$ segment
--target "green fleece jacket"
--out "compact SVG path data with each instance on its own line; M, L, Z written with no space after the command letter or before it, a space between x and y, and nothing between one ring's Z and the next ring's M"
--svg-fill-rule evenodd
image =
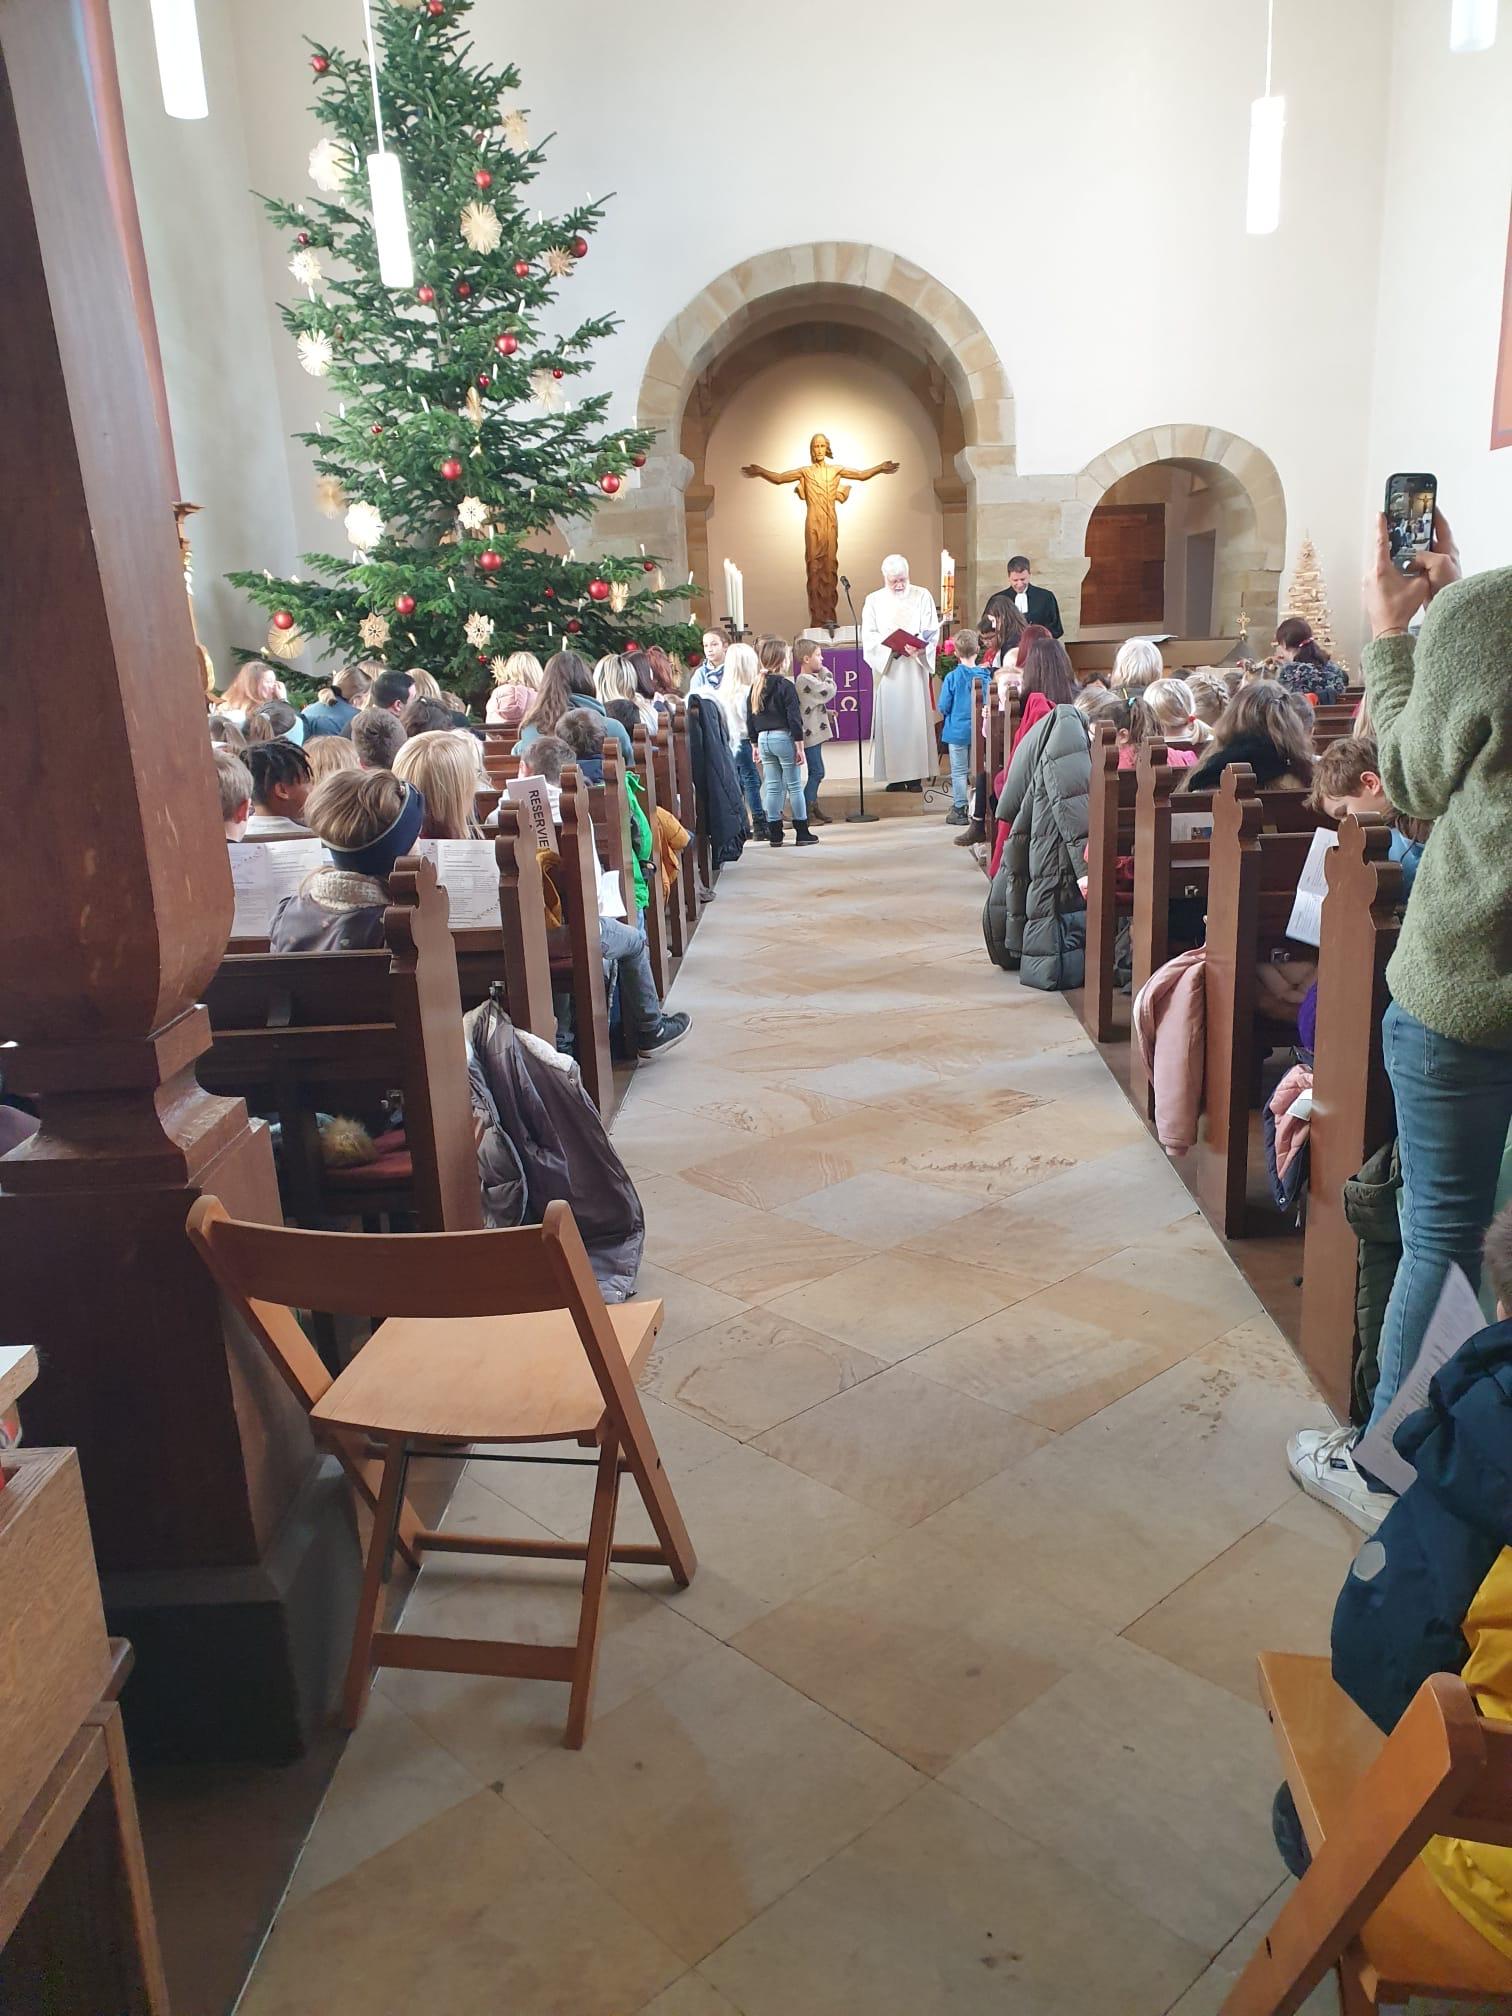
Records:
M1442 591L1430 605L1417 640L1390 636L1369 644L1363 657L1366 689L1385 790L1398 812L1436 822L1416 877L1388 979L1396 1002L1431 1029L1471 1046L1512 1050L1512 567L1471 577Z

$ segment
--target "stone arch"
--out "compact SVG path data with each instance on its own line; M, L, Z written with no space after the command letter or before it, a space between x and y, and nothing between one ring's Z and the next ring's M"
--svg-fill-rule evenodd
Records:
M1226 625L1242 602L1251 638L1268 640L1277 622L1281 573L1285 563L1286 507L1280 477L1271 459L1252 443L1224 429L1193 424L1178 424L1142 430L1098 455L1083 469L1077 486L1085 511L1083 526L1111 487L1150 465L1166 463L1197 471L1216 471L1224 498L1243 499L1243 511L1237 509L1227 545L1226 574L1216 588L1221 619ZM1068 633L1073 630L1070 611L1065 611ZM1079 616L1080 587L1078 582L1076 608Z
M942 372L959 413L963 444L954 460L964 495L963 611L974 608L970 598L999 571L1007 533L999 518L1016 484L1014 396L996 348L977 317L960 297L921 267L881 247L844 241L824 241L764 251L716 276L668 324L648 357L637 400L636 425L657 429L660 439L621 509L598 516L597 527L622 551L640 544L669 558L674 568L687 572L688 548L685 496L694 467L680 449L684 415L696 385L725 354L795 325L832 322L867 331ZM1075 499L1075 481L1069 479L1065 495Z

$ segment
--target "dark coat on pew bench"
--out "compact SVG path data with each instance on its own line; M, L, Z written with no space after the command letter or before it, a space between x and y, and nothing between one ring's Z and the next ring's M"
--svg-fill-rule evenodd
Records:
M542 1222L547 1204L560 1199L571 1207L602 1295L610 1303L633 1297L645 1240L645 1217L634 1183L620 1160L576 1068L523 1040L504 1011L490 1000L469 1011L464 1020L474 1121L479 1130L479 1163L485 1222L492 1230Z
M713 695L694 695L688 701L690 760L699 808L705 821L712 861L716 868L740 859L748 832L744 803L730 747L726 717Z
M1091 777L1090 751L1085 723L1076 707L1063 703L1025 737L1014 754L997 810L999 821L1012 822L1006 849L989 893L983 924L989 953L999 965L1019 968L1022 983L1049 992L1081 987L1085 973L1086 911L1078 880L1085 872Z

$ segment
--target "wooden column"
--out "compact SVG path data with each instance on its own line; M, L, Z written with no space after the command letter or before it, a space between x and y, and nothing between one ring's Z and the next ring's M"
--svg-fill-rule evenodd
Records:
M31 635L0 674L0 735L13 780L0 799L0 1025L8 1086L38 1098L42 1131L0 1163L0 1274L7 1341L35 1345L43 1370L26 1408L29 1439L77 1446L110 1624L136 1642L139 1669L125 1702L138 1746L200 1756L293 1755L316 1714L347 1628L355 1555L340 1493L321 1471L302 1417L246 1339L227 1331L217 1294L183 1231L190 1203L210 1190L237 1216L279 1217L270 1142L239 1102L206 1095L193 1074L210 1032L199 998L225 947L233 905L206 737L203 692L179 562L166 410L118 94L106 0L0 0L0 565L4 604Z

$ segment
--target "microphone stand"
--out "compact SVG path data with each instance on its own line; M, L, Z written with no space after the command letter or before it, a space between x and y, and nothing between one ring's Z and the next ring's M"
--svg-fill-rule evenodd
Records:
M866 811L862 751L862 739L858 732L857 743L857 776L859 796L859 809L846 816L846 823L879 823L879 815ZM842 575L841 580L851 617L854 643L858 656L860 652L860 632L848 579ZM875 694L874 690L873 710L875 726Z

